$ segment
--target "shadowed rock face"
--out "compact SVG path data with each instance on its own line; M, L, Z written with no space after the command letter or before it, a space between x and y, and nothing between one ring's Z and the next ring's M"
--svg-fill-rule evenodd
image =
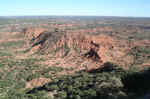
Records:
M91 48L90 51L85 54L85 57L91 58L96 61L97 60L101 59L100 58L98 54L97 55L97 51L96 53L95 50Z
M52 36L50 32L42 32L40 35L35 38L31 39L34 41L32 47L34 47L40 44L40 45L44 44L45 41L49 38L51 37L49 36Z
M97 44L92 41L91 42L91 48L88 52L84 54L85 57L90 58L95 61L100 61L101 59L97 52L98 52L100 46L98 45L100 44Z

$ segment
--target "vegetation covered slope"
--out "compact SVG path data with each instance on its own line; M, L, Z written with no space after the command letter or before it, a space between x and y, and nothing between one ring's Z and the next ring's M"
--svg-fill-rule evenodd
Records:
M80 72L74 75L66 75L56 79L53 79L53 81L44 85L40 87L34 88L30 90L26 90L15 94L9 97L15 97L23 99L102 99L144 99L144 95L149 92L150 88L149 84L150 82L149 77L150 77L149 73L149 69L144 71L128 70L128 71L121 68L111 63L106 63L104 67L104 68L99 69L90 71L91 72Z
M0 30L0 99L100 99L149 99L150 85L150 72L149 68L150 64L150 54L149 27L150 23L148 19L109 18L89 17L68 17L63 18L57 17L32 18L13 18L17 21L7 22L12 19L6 21L6 24L1 23ZM30 51L34 51L37 53L30 53ZM21 29L28 27L27 30ZM25 34L25 39L23 34Z

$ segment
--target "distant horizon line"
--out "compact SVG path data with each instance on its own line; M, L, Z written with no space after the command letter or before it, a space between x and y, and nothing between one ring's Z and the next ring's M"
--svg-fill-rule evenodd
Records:
M63 17L114 17L127 18L150 18L150 16L112 16L98 15L0 15L0 17L45 17L43 16L48 17L52 16Z

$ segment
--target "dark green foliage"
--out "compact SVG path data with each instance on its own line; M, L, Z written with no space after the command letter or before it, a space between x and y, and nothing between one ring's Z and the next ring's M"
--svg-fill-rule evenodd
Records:
M39 78L41 76L37 73L33 74L31 74L27 77L26 81L29 81L36 78Z
M135 61L134 64L140 64L145 63L143 62L149 59L150 59L150 47L149 46L145 47L147 46L137 46L135 47L131 50L130 54L134 56L135 60L134 58Z
M108 98L106 99L113 97L118 97L119 93L121 92L123 87L123 83L122 83L120 78L115 75L116 74L111 71L107 72L103 70L103 72L88 73L84 72L79 73L73 76L64 76L60 78L55 79L53 82L47 84L42 87L33 89L28 92L27 94L35 94L40 91L43 90L48 91L46 92L51 92L56 91L56 94L53 96L57 99L91 99L104 98L105 96L105 99Z
M43 76L48 78L57 72L60 72L64 69L60 68L44 68L38 64L35 63L40 61L32 58L24 59L15 59L15 55L21 53L8 53L11 52L16 49L15 48L24 46L25 41L14 41L12 42L3 42L0 44L0 99L143 99L138 97L149 92L150 88L150 70L140 71L136 68L138 64L139 66L146 61L150 59L150 47L140 46L133 48L130 54L135 57L135 61L129 69L130 70L125 70L111 63L106 63L103 68L95 70L88 72L82 72L72 75L64 76L54 79L49 83L37 88L31 89L25 89L25 83L35 78L43 77ZM62 16L60 17L52 16L36 17L30 16L32 17L11 17L7 18L3 17L0 18L0 31L2 31L0 34L8 32L12 32L19 31L20 28L25 27L29 27L30 22L30 26L41 27L39 24L49 24L43 28L52 29L51 25L55 24L58 25L71 23L75 24L71 27L65 27L65 31L72 30L78 31L82 30L95 29L109 27L114 30L107 32L107 30L102 33L104 33L112 36L114 35L122 39L130 39L131 41L138 40L150 39L150 26L148 18L136 18L96 17L66 17ZM55 28L52 32L45 32L42 39L42 36L35 40L33 39L30 43L38 44L42 44L43 50L40 50L44 52L48 49L48 51L53 52L47 48L52 45L56 43L65 33ZM54 52L60 51L62 48L65 52L64 56L67 56L70 50L67 44L66 44L60 48L58 47ZM73 47L76 52L80 53L82 51L75 44ZM9 37L14 38L19 38L23 36L19 34L17 35L8 35ZM90 32L87 34L96 35L103 34L100 32L95 32ZM135 29L134 33L127 33L126 30L130 31L130 27L134 29ZM23 52L25 53L31 50L28 49ZM5 37L2 34L0 38L1 39ZM11 24L19 24L13 26ZM1 51L1 49L4 50L6 49L6 51ZM10 29L7 28L10 27Z
M0 99L27 99L24 92L25 86L26 81L29 81L40 76L40 73L34 73L31 71L35 70L39 70L40 65L34 63L38 61L38 59L31 58L25 59L21 59L17 60L12 57L14 56L10 56L6 54L5 54L1 56L7 55L7 58L1 58L0 63L2 66L0 68L1 68L0 75Z
M140 72L130 72L123 78L122 79L122 80L124 84L124 88L128 90L129 91L141 93L144 93L150 90L150 84L149 86L150 82L150 69L145 70Z
M120 68L114 64L110 63L106 63L104 68L98 69L94 71L90 71L89 73L85 72L81 72L76 74L72 76L71 75L65 76L58 78L47 84L41 87L32 89L25 94L30 95L35 95L40 92L43 91L45 91L45 93L53 93L53 95L54 99L136 99L144 94L144 93L149 91L150 89L149 84L150 82L149 77L150 79L149 70L144 70L146 71L141 72L130 70L125 70L121 68Z

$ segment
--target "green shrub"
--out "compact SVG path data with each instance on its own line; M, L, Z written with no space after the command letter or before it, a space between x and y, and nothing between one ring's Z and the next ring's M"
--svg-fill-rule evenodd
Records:
M28 94L32 94L36 93L41 90L45 90L49 92L51 92L56 91L56 95L53 97L60 99L94 99L101 98L105 96L106 97L110 97L110 94L115 95L113 96L118 95L119 98L119 92L122 90L123 86L123 85L119 76L115 76L115 73L111 72L102 72L90 73L82 72L72 76L70 75L61 77L56 79L52 82L45 85L40 88L36 88L29 91ZM111 97L113 97L112 95Z
M137 47L132 48L131 52L128 54L130 54L134 56L134 64L140 64L145 63L143 62L149 59L150 59L150 47L142 46L135 46Z

